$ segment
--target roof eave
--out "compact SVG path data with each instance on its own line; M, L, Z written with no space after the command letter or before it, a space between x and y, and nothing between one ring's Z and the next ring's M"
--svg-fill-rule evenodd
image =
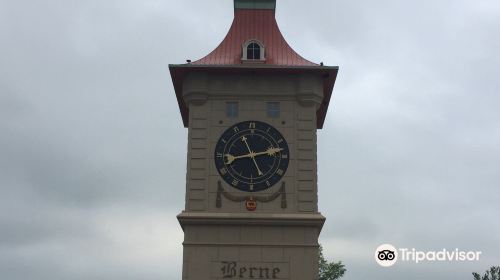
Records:
M189 123L189 110L182 97L182 85L184 77L188 74L194 72L244 72L248 71L261 72L267 72L269 71L277 73L282 72L294 73L313 72L323 73L324 80L323 89L323 101L317 111L317 128L320 129L323 127L327 111L331 98L339 67L337 66L299 66L265 65L209 65L187 64L170 64L169 68L178 104L182 118L184 127L188 127Z

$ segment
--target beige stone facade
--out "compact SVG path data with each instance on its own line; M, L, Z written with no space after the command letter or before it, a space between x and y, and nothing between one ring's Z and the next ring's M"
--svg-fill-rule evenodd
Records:
M184 248L183 279L197 280L210 279L288 279L299 280L317 279L318 249L318 236L325 218L318 212L317 195L316 112L323 99L323 79L320 75L308 74L265 74L261 73L224 74L198 72L189 74L183 81L183 97L189 108L189 122L185 209L178 217L185 233ZM281 182L267 190L251 194L257 196L268 196L278 191L284 182L287 207L283 207L283 199L279 198L269 202L258 202L256 211L248 211L244 202L235 202L217 194L220 186L228 193L234 196L248 196L249 193L237 190L224 182L215 168L214 159L215 145L224 130L237 123L250 120L261 121L271 124L285 137L290 149L290 159L288 168ZM266 102L280 102L280 117L273 118L267 117ZM226 102L238 101L239 112L237 117L226 117ZM216 203L219 195L220 205Z

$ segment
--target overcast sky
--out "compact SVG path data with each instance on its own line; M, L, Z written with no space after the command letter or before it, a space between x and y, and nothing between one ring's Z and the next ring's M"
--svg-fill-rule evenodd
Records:
M187 134L180 117L167 65L201 58L217 46L228 30L233 17L232 0L203 1L141 0L76 1L70 0L0 0L0 191L0 278L9 280L100 279L180 279L183 235L175 217L184 207ZM277 19L284 36L295 50L309 60L339 66L340 70L324 129L318 133L320 211L328 218L320 238L328 258L343 261L348 270L345 280L372 279L438 279L443 280L472 279L471 271L483 271L492 265L500 265L500 145L500 4L497 0L383 1L359 0L317 0L311 1L277 0ZM398 264L390 269L378 267L373 258L374 249L382 243L424 250L456 249L483 251L480 262L458 263Z

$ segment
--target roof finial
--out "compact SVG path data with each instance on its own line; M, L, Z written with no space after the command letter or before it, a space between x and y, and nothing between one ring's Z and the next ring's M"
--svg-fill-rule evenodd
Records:
M235 10L238 9L262 9L275 10L276 6L276 0L234 0L234 6Z

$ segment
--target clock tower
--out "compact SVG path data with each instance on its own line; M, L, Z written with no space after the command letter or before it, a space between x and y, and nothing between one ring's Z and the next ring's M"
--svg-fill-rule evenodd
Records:
M171 75L184 126L188 128L188 145L185 208L177 217L184 232L182 279L197 280L214 279L274 279L307 280L318 279L318 239L325 217L318 212L317 185L317 154L316 129L322 129L339 67L326 66L308 61L296 53L283 38L275 19L276 0L234 0L234 20L228 33L218 47L205 57L187 64L169 65Z

